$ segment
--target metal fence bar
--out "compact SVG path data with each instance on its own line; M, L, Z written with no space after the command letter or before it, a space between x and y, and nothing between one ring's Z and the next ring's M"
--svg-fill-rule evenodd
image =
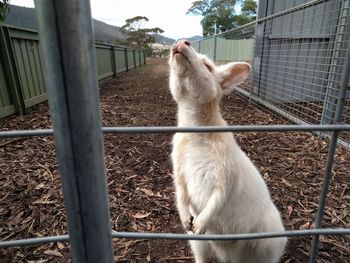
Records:
M213 61L216 62L217 60L217 48L218 38L215 34L214 39L214 46L213 57Z
M209 126L187 127L165 127L167 126L161 127L104 127L103 132L107 134L110 133L171 133L180 132L185 133L189 132L194 133L221 132L277 132L288 131L292 132L301 131L335 131L333 130L342 131L346 131L350 129L350 125L241 125L235 126Z
M115 46L111 46L110 49L111 47L111 58L112 70L113 74L112 77L115 78L116 78L117 74L116 60L115 57L116 53L115 55L116 51L115 53Z
M294 237L316 235L346 235L350 234L350 229L345 229L341 228L335 229L327 228L322 229L297 230L278 232L245 233L241 234L208 234L203 235L197 234L185 234L163 233L152 233L124 232L112 232L112 237L115 238L143 239L157 239L180 240L241 240L260 239L267 238L290 237Z
M208 126L186 127L167 126L149 127L103 127L101 131L105 134L124 134L147 133L145 134L154 133L162 133L189 132L193 133L206 132L285 132L330 131L350 131L350 125L346 124L338 124L336 125L248 125L226 126ZM0 131L0 139L4 138L17 137L53 136L53 129L39 129L37 130L22 130Z
M321 226L322 222L327 195L330 181L331 178L335 152L337 143L338 133L337 131L334 131L331 138L331 143L330 143L328 152L327 157L326 172L323 181L322 187L319 204L317 212L315 224L315 228L319 228ZM313 238L310 259L310 263L312 263L316 262L317 252L318 249L319 235L315 235Z
M41 44L43 50L50 109L53 123L55 140L63 190L64 201L70 237L71 255L74 262L82 263L105 262L113 262L110 221L104 162L104 157L98 97L98 90L95 55L91 17L90 4L83 0L70 1L66 0L35 0L40 30Z
M289 231L277 232L248 233L236 234L212 234L208 235L188 234L164 233L136 232L120 232L112 231L111 236L114 238L140 239L157 240L161 239L174 240L241 240L260 239L267 238L290 237L297 237L315 235L350 235L350 229L338 228L334 229L330 228L324 228L322 229L294 230ZM0 241L0 248L13 247L18 246L37 245L45 243L69 241L69 235L61 235L59 236L54 236L42 237L18 240L4 241Z
M326 89L325 96L323 104L323 109L320 124L332 123L334 110L336 103L336 84L337 86L336 78L336 73L337 69L341 63L341 59L342 55L341 48L344 36L346 25L346 18L349 14L348 7L344 6L349 4L348 1L343 1L338 4L343 8L339 8L338 13L339 11L337 23L337 31L334 37L332 56L330 64L328 85Z
M57 236L50 236L33 238L23 239L18 240L0 241L0 248L14 247L18 247L32 245L36 245L48 243L54 242L52 243L58 242L69 241L69 235L59 235Z
M327 195L330 181L332 174L332 170L337 141L338 137L339 131L334 131L332 134L331 141L327 157L327 163L325 176L323 182L320 198L319 205L316 217L315 228L320 228L322 223ZM334 121L336 123L340 122L342 117L346 95L346 91L348 86L348 82L350 75L350 45L348 45L348 49L346 54L346 58L345 67L343 68L343 72L336 111ZM310 263L316 262L317 253L318 247L319 236L315 235L312 242L312 246L310 259Z

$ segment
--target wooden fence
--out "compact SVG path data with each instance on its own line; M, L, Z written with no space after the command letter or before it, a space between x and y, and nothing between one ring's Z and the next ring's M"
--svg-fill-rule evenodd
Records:
M27 109L43 101L47 100L46 90L43 73L42 55L39 45L39 37L37 31L0 24L0 119L15 113L20 114L25 114ZM130 70L145 63L145 56L144 51L95 42L98 78L100 80L109 77L116 77L117 73Z

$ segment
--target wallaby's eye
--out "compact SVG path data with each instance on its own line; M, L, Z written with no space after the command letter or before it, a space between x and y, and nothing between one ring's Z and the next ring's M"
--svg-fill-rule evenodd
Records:
M212 67L205 63L204 62L204 66L208 69L208 71L212 73Z

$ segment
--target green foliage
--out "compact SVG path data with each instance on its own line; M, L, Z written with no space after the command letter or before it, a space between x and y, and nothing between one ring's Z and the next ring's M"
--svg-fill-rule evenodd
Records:
M127 45L136 48L148 50L149 48L149 44L155 42L155 38L151 35L153 34L157 34L165 32L164 31L158 27L152 28L144 28L144 24L150 20L147 17L143 16L137 16L126 20L124 25L121 28L122 31L127 34Z
M189 9L186 14L190 14L206 16L214 12L219 12L224 9L233 11L234 13L234 7L236 3L236 0L201 0L197 1L194 1Z
M243 15L251 17L254 17L255 20L256 14L257 4L255 0L244 0L242 4L241 10Z
M9 9L9 1L11 0L0 0L0 21L4 21L7 13Z
M201 23L203 31L203 36L207 36L226 31L230 29L235 28L255 20L256 8L256 0L200 0L198 1L194 1L191 6L188 10L186 14L200 15L203 16ZM236 4L241 4L242 14L236 14L235 8Z
M215 29L217 33L225 31L233 27L231 26L234 22L234 17L235 17L231 10L227 9L218 9L213 12L203 17L202 21L201 19L201 23L203 30L203 35L205 36L212 35L215 33Z

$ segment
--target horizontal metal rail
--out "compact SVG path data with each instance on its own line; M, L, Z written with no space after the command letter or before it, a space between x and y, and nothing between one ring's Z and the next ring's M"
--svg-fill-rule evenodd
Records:
M260 239L267 238L290 237L310 236L317 235L350 235L350 229L338 228L321 228L319 229L297 230L278 232L251 233L235 234L213 234L209 235L187 234L165 233L133 232L120 232L112 231L112 238L142 239L153 240L165 239L168 240L234 240L241 240ZM17 246L38 245L44 243L69 241L69 235L60 235L58 236L53 236L33 238L17 240L4 241L0 241L0 248L13 247Z
M209 126L187 127L166 126L150 127L103 127L102 130L104 134L122 134L153 133L197 133L220 132L278 132L319 131L350 131L350 125L346 124L335 124L333 125L248 125L226 126ZM36 130L22 130L0 131L0 138L21 137L53 136L53 129L38 129Z

